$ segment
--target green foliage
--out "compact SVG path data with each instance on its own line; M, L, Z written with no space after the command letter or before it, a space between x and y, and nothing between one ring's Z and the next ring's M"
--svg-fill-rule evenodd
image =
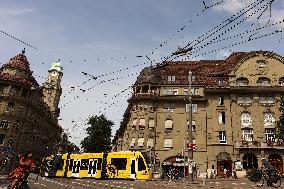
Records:
M111 136L112 126L114 125L113 121L108 120L103 114L99 116L93 116L89 119L88 124L92 125L86 129L87 133L88 136L81 141L81 145L85 153L86 152L94 153L101 152L106 152L110 151L111 147Z
M280 107L279 109L281 114L279 118L279 121L277 123L277 127L276 138L284 140L284 96L281 96L281 100Z

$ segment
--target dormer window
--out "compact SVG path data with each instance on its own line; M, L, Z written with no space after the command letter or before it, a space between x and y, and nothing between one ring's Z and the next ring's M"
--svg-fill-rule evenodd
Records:
M239 86L248 86L249 82L247 78L241 77L242 78L238 78L236 81L236 85Z
M267 65L267 61L265 60L258 60L256 61L258 66L262 68L262 67L266 67Z
M270 86L271 84L271 82L269 78L264 77L260 77L257 81L257 85L260 86Z
M224 80L223 79L219 79L218 82L218 86L224 86Z
M176 81L176 77L174 76L168 76L168 80L169 82L173 82Z

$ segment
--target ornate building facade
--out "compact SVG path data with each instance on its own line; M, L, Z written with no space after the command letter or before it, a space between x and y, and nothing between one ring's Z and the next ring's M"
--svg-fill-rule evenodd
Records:
M124 150L138 150L150 153L155 162L162 167L174 162L178 165L178 161L183 161L188 151L185 147L187 142L187 133L189 128L188 97L188 72L192 71L194 79L192 85L192 123L193 143L197 144L197 150L192 153L198 169L203 173L213 168L217 169L218 175L222 175L225 168L231 172L233 166L246 169L258 166L262 157L268 158L275 168L283 172L284 145L282 140L275 139L276 123L280 115L279 109L281 97L284 93L284 58L272 52L266 51L255 51L251 52L239 52L231 54L226 60L176 61L170 61L162 63L156 66L143 69L136 81L133 96L128 100L129 104L124 116L122 123L115 136L113 150L117 151Z
M35 158L40 158L56 151L56 144L60 138L63 129L58 124L58 120L57 120L59 113L58 105L61 92L60 81L63 74L61 66L59 62L53 64L48 74L48 81L41 86L38 83L32 75L29 64L24 51L11 59L8 63L2 65L0 69L0 136L1 152L1 156L13 156L10 154L15 153L20 154L25 153L29 150L33 150Z

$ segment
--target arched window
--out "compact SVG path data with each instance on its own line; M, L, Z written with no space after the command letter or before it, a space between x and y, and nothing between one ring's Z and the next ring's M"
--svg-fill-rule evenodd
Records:
M244 127L252 127L252 118L250 113L248 112L242 112L241 115L241 125L242 129Z
M264 127L275 127L275 123L276 121L273 113L269 112L264 112Z
M284 86L284 77L281 77L279 80L279 86Z
M270 86L271 84L271 82L269 78L264 77L260 77L257 81L257 85L260 86Z
M267 66L267 61L265 60L258 60L256 61L259 67L263 67L262 68Z
M239 86L248 86L249 82L247 78L243 77L239 78L236 80L236 85Z
M165 130L170 131L173 129L173 120L169 119L168 119L166 120L165 121Z

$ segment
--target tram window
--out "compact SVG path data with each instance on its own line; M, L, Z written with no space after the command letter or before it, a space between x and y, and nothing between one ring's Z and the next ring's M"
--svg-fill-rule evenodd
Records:
M138 171L146 170L146 166L145 166L143 158L140 156L139 155L138 162Z
M72 170L73 165L73 161L75 160L71 159L69 161L69 171Z
M101 170L102 158L99 158L98 161L97 166L97 170Z
M118 170L126 170L127 160L127 158L112 158L111 160L111 164L115 166Z
M56 169L59 170L63 170L64 162L65 161L61 159L57 161L56 164Z
M80 169L83 170L88 170L89 160L90 159L82 159L81 161L81 165Z

